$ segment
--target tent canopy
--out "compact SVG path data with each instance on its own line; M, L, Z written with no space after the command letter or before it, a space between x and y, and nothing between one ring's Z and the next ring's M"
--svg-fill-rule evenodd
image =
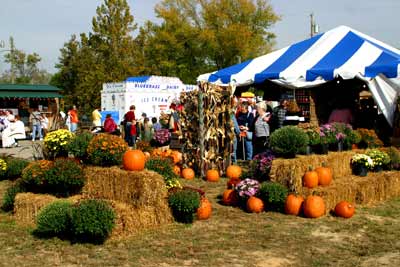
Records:
M369 87L378 105L390 124L392 124L396 98L400 89L400 50L390 46L367 35L345 26L340 26L331 30L295 44L245 62L225 68L215 72L199 75L198 80L224 85L232 83L238 86L242 86L256 83L262 83L267 79L290 88L312 87L339 77L346 79L358 78L364 80Z

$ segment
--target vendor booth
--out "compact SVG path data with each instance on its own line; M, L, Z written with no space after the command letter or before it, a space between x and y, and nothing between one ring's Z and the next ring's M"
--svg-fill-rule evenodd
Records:
M62 97L59 92L61 89L50 85L32 84L0 84L0 110L11 110L14 115L19 115L26 126L29 126L28 119L32 108L38 108L40 112L48 117L49 121L49 128L55 125L54 120L59 111L59 102Z
M129 109L130 105L135 105L136 109L136 116L139 117L142 113L146 113L147 117L158 117L161 112L167 112L171 103L178 100L180 93L190 91L198 87L194 85L185 85L180 79L172 77L150 76L142 76L140 77L131 77L122 82L116 83L105 83L101 92L101 111L117 111L119 116L114 118L118 124L120 123L124 115Z
M389 124L393 125L396 103L400 86L399 72L400 56L399 50L360 32L345 26L340 26L331 30L295 44L248 61L210 73L198 76L198 82L207 82L220 85L231 85L237 87L244 87L250 85L263 85L266 92L279 87L281 95L275 94L278 99L282 94L287 94L296 100L304 117L310 117L311 108L310 97L318 88L322 96L325 91L331 91L316 102L323 103L321 113L328 102L322 102L331 99L332 94L344 98L367 89L370 91L379 111L383 114Z

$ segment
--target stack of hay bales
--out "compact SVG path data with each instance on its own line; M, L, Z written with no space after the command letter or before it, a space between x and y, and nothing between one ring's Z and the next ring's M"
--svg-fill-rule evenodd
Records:
M271 182L272 181L280 183L288 187L290 191L297 192L301 192L303 187L302 182L303 175L308 170L311 165L314 168L321 166L324 162L327 167L332 168L334 178L348 176L352 174L350 163L352 156L357 153L363 153L359 151L345 151L343 152L330 152L326 155L314 155L306 156L300 155L293 159L286 159L278 158L273 160L270 175Z
M82 190L82 194L68 198L72 203L76 203L83 199L104 199L109 202L116 214L115 226L111 235L111 239L118 239L130 236L146 229L173 222L173 218L167 200L167 190L162 176L155 172L146 170L137 172L121 170L117 167L106 168L98 167L87 167L85 170L86 184ZM50 195L27 193L21 193L16 196L15 201L14 216L17 223L25 226L34 227L36 218L41 208L59 199Z
M85 174L87 180L82 192L84 198L98 198L110 200L110 203L116 212L117 216L116 225L111 236L117 238L131 235L143 230L160 225L171 223L173 218L167 202L168 193L162 176L155 172L146 170L140 171L126 171L116 167L107 168L95 167L86 167Z
M388 171L386 172L382 172L370 173L365 177L350 175L343 177L339 177L334 179L331 185L324 187L319 187L311 189L303 188L300 193L305 196L316 194L324 198L327 210L333 209L338 202L345 200L357 204L373 204L400 196L400 172L396 171Z
M326 155L297 156L295 159L284 159L278 158L273 161L270 173L270 180L280 183L288 187L290 191L295 192L305 197L314 194L323 197L327 210L333 209L337 203L343 200L358 204L371 204L386 200L400 196L400 172L395 171L385 172L370 172L367 177L361 177L352 175L352 171L350 163L353 155L357 153L364 153L364 150L352 150L354 151L336 152L330 152ZM319 186L312 189L304 188L302 182L303 177L310 165L314 168L320 166L324 163L332 169L333 177L332 184L326 187Z

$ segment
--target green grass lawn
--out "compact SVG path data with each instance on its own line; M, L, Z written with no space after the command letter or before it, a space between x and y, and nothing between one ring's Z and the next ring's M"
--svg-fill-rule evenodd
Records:
M328 215L319 219L308 219L271 212L265 212L261 214L250 214L236 208L221 206L218 202L218 196L224 190L227 179L223 179L218 183L207 183L200 180L185 183L203 188L213 205L213 216L207 221L197 221L192 225L174 224L146 232L122 241L107 241L103 246L73 244L57 239L43 240L37 239L30 235L30 230L16 225L10 214L0 213L0 266L147 266L247 266L395 266L400 266L400 199L389 201L374 207L358 207L353 218L346 220ZM9 182L3 180L0 184L0 197Z

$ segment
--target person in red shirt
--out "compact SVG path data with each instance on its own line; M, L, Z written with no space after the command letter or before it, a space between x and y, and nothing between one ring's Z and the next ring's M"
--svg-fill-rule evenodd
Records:
M124 127L125 133L125 141L129 144L127 145L132 146L135 144L136 138L136 127L135 110L135 106L131 104L130 109L124 116L124 121L125 129Z
M73 106L68 112L68 114L70 122L70 131L74 133L77 130L78 126L79 119L78 118L78 113L77 108L74 104Z
M107 114L104 123L104 131L111 134L118 135L119 135L119 132L117 128L117 125L111 116L111 114Z

